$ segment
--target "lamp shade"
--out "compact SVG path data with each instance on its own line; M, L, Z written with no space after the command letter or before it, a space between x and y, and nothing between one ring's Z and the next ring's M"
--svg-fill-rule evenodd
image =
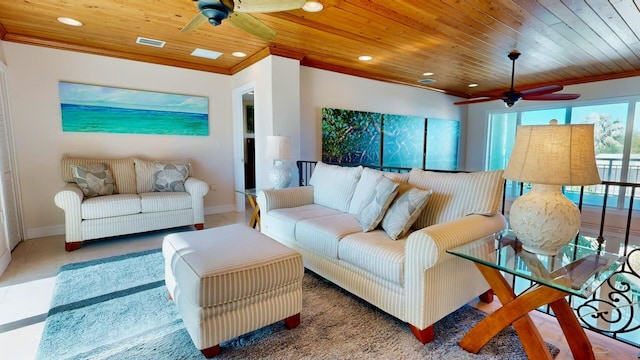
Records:
M555 185L586 185L597 184L601 182L596 165L594 145L594 124L582 124L560 125L544 125L518 126L516 134L515 143L508 165L504 172L503 177L507 179L538 184Z
M267 141L266 158L278 160L289 159L291 158L291 145L289 137L281 136L267 136Z

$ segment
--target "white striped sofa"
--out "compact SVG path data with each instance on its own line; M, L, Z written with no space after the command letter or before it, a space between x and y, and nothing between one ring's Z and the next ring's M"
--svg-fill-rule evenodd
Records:
M446 250L501 231L506 228L505 218L498 212L503 186L502 171L466 173L438 173L414 169L405 174L382 174L395 181L432 192L427 204L407 234L394 241L380 228L365 233L357 215L361 207L363 187L371 186L370 177L377 170L340 167L318 162L309 182L310 186L261 191L257 196L261 214L261 231L302 254L305 267L390 314L408 323L414 335L424 344L434 339L433 324L478 296L482 299L491 299L480 295L488 294L489 286L472 262L447 254Z
M155 162L138 158L110 159L90 159L65 156L61 160L62 179L66 184L54 197L55 204L65 212L65 250L70 251L78 249L84 240L88 240L183 226L192 225L199 230L204 228L204 213L203 198L208 192L208 186L205 182L190 176L184 183L185 192L153 192L154 182ZM77 183L71 169L71 165L86 166L99 163L107 164L115 183L115 194L87 198ZM163 163L177 163L172 161L163 161Z

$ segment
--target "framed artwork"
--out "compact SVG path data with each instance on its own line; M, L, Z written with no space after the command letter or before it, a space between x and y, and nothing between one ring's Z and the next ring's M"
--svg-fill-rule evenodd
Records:
M376 166L446 170L456 170L458 165L459 122L454 120L428 119L422 117L388 114L329 108L322 108L322 162L350 165L358 164Z
M87 132L110 133L176 135L209 136L208 111L208 98L204 97L137 90L73 83L60 81L59 87L63 132Z

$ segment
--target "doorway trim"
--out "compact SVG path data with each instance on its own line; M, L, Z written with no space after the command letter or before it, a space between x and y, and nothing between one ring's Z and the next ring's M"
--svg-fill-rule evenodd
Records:
M233 126L233 142L234 164L234 186L236 191L235 196L236 211L241 212L245 211L245 198L243 193L245 189L244 174L244 111L242 95L250 91L254 91L254 114L258 113L257 109L256 92L256 83L254 81L237 87L232 90Z

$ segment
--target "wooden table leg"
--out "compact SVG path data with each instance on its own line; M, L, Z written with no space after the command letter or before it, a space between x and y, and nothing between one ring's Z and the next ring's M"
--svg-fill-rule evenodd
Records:
M590 360L595 359L595 355L593 353L592 346L584 330L577 319L573 310L566 300L563 298L550 303L550 305L561 327L573 355L574 359L583 359Z
M257 229L260 230L260 214L259 205L257 204L256 197L248 195L247 194L248 201L252 209L252 215L249 222L249 226L255 229L257 224Z
M539 286L516 297L511 287L498 270L480 264L476 264L478 268L499 298L503 306L478 323L460 342L460 346L469 352L476 353L492 338L508 325L513 325L529 358L534 359L553 359L542 337L529 316L528 313L545 304L551 304L562 327L576 359L594 359L591 346L583 330L565 299L566 293L546 286Z

